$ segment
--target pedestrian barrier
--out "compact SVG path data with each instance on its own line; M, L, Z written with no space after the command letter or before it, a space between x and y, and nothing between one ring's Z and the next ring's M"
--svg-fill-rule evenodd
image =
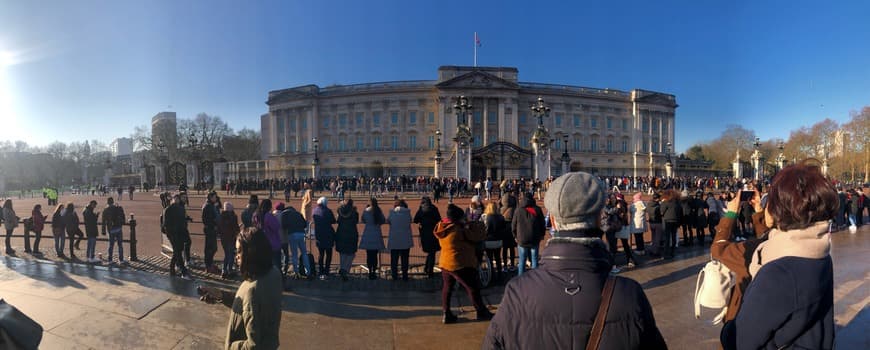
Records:
M130 214L130 220L122 225L129 227L129 239L122 239L122 244L126 243L129 244L130 260L133 261L138 261L136 231L137 222L136 222L134 214ZM23 230L23 234L16 234L13 232L12 238L23 238L29 242L31 238L32 224L32 220L30 217L26 217L21 219ZM99 236L95 239L99 242L109 242L110 239ZM45 223L45 227L49 229L52 221L46 219ZM47 235L43 233L40 237L48 236L48 238L54 238L53 234L49 234ZM84 226L83 221L78 225Z

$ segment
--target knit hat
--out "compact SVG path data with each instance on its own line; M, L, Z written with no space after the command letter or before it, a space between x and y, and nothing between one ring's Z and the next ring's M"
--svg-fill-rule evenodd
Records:
M550 215L559 226L568 229L588 229L597 227L597 221L599 220L601 211L604 207L606 198L605 187L596 176L583 172L571 172L563 175L555 179L551 184L544 199L544 203Z

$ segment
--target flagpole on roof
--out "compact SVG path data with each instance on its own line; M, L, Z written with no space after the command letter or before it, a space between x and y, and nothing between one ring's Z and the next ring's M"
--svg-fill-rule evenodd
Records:
M478 37L477 32L474 32L473 49L474 47L474 61L473 66L476 67L477 65L477 47Z

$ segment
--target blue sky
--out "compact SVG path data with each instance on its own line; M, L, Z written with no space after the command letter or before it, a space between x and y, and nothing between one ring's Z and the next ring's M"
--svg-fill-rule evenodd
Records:
M234 129L259 127L259 116L268 110L264 103L268 91L311 83L322 85L395 80L435 79L439 65L471 65L473 32L478 31L482 42L479 65L518 67L521 81L556 83L627 90L638 87L677 95L676 150L681 151L698 142L716 138L727 124L738 124L756 131L761 138L786 137L791 130L829 117L844 123L850 112L870 103L870 26L866 19L870 6L869 2L735 1L622 1L618 2L432 1L79 1L0 1L0 141L21 139L41 146L56 140L110 139L131 134L134 126L148 124L153 114L168 109L187 119L202 111L225 118Z

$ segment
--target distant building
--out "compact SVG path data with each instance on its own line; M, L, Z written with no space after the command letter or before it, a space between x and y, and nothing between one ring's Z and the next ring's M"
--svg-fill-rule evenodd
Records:
M110 149L114 157L124 156L128 156L132 154L133 142L132 138L121 137L123 138L117 138L110 143Z
M443 66L437 70L437 80L383 82L321 87L308 85L268 92L269 113L261 116L262 145L269 168L264 175L270 177L306 177L311 175L314 156L314 139L318 139L319 172L320 176L347 176L434 175L436 152L443 152L442 177L455 173L455 145L453 139L458 125L453 106L457 97L464 94L474 107L468 122L473 137L471 178L512 178L532 175L531 138L538 121L528 108L541 96L552 110L542 123L549 129L552 140L552 174L557 175L563 171L559 158L565 153L570 157L569 171L581 170L602 175L663 175L668 142L674 143L676 99L672 94L636 89L629 91L519 81L517 67L475 67Z
M168 151L174 152L177 148L178 143L177 134L177 127L176 112L160 112L152 118L151 127L152 139L156 144L161 141L164 143Z

